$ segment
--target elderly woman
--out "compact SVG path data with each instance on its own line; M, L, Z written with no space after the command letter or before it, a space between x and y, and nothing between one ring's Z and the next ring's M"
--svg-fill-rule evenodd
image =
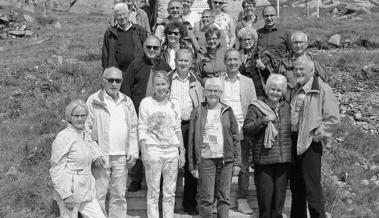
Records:
M250 27L243 27L238 33L238 39L240 46L240 52L242 55L242 63L240 73L252 79L254 83L256 93L258 97L265 95L264 89L264 85L270 73L270 72L265 66L259 58L256 46L258 38L257 32L254 28Z
M192 51L193 54L193 47L191 43L188 39L185 39L186 31L186 30L185 26L181 23L177 22L173 22L166 25L164 32L165 36L165 41L163 45L162 46L162 53L165 60L170 66L172 69L176 69L175 62L175 54L177 50L182 49L188 49Z
M148 189L147 194L147 212L148 218L159 218L159 210L158 206L161 176L163 177L163 217L168 218L174 218L175 194L178 168L183 167L185 163L185 159L181 127L181 111L178 102L169 98L169 79L165 71L155 71L152 76L153 86L154 92L153 96L146 97L141 102L139 110L139 125L138 130L142 156L142 161L145 168L146 181Z
M230 14L224 12L223 9L225 5L228 2L225 0L211 0L210 3L211 3L210 7L213 11L215 14L215 25L221 30L225 32L227 49L228 48L232 48L234 45L236 40L236 36L235 32L236 30L236 26L234 20Z
M198 189L199 195L199 213L201 217L207 218L212 216L213 201L217 200L217 209L218 217L223 218L229 217L231 177L232 179L233 166L235 171L239 171L240 157L240 147L238 125L232 110L229 106L220 102L220 98L223 88L223 81L219 78L208 78L205 83L205 91L206 101L194 109L191 114L190 122L188 154L189 164L189 169L192 173L194 177L199 178L199 185Z
M290 165L293 160L291 149L292 151L290 112L290 104L283 99L286 92L287 82L286 78L282 75L278 74L272 74L268 79L265 88L267 95L265 98L253 102L249 107L247 115L244 122L243 131L245 135L252 139L252 144L254 171L254 178L257 194L260 218L273 217L282 217L282 213L284 205L288 181L290 173Z
M198 75L203 85L206 78L216 77L220 77L226 74L226 67L224 61L224 56L226 48L222 46L221 41L221 32L216 26L212 26L205 32L205 36L207 44L207 52L204 54L199 54L196 63L198 71Z
M53 197L57 202L60 212L61 218L77 218L79 211L84 217L95 218L106 218L102 210L96 197L95 180L91 172L91 165L94 160L101 155L97 144L91 140L91 136L84 131L84 125L88 114L88 110L84 101L78 99L73 101L65 108L65 119L67 122L67 127L58 134L52 145L50 174L54 189Z

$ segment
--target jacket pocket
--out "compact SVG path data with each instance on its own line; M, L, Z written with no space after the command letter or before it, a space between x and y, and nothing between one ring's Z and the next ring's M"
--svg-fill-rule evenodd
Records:
M85 202L86 201L90 201L91 199L90 190L91 192L91 183L90 176L88 175L73 175L72 191L73 193L74 202L79 203Z

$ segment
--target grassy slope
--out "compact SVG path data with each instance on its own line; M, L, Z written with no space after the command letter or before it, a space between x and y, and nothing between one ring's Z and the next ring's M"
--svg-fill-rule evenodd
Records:
M0 217L46 217L53 216L54 209L51 198L51 186L48 174L48 160L50 156L50 147L56 133L64 127L62 120L64 107L70 99L77 97L86 97L99 87L98 79L101 68L99 58L102 37L108 17L97 15L78 15L56 14L63 28L58 30L51 26L33 29L40 39L51 39L39 45L25 46L28 42L24 40L9 40L2 46L10 49L0 53L0 135L0 208ZM324 171L328 176L324 183L328 211L332 212L333 217L372 217L373 212L379 213L379 209L375 203L378 199L371 195L377 189L360 185L360 180L372 175L374 171L364 171L358 166L354 166L355 162L363 160L379 163L377 139L349 125L349 121L345 119L338 132L339 141L334 141L332 147L325 157L327 165ZM377 29L372 27L379 19L376 15L361 21L307 20L300 16L304 12L299 9L282 9L283 24L290 29L303 29L314 34L311 38L325 38L336 31L347 37L357 37L365 33L376 41ZM377 50L361 49L357 51L333 52L320 52L316 54L331 71L335 87L342 86L344 92L352 92L357 85L363 82L355 78L354 74L360 70L362 66L379 61ZM353 198L355 203L349 205L339 192L346 190L337 187L330 178L331 170L339 177L349 174L345 181L356 194ZM59 65L57 56L63 56L63 64ZM70 59L76 59L80 62L72 64ZM350 207L352 211L346 210L346 207Z

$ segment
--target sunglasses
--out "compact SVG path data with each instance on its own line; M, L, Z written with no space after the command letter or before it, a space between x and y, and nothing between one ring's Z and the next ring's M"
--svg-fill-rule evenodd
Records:
M212 2L216 5L221 5L225 3L221 1L220 1L214 1Z
M109 82L107 83L113 84L115 81L118 85L119 84L122 82L122 79L108 78L104 78Z
M181 33L180 32L168 31L167 31L167 35L173 35L177 36Z
M152 49L156 51L160 49L160 47L158 46L145 45L146 49L151 50Z

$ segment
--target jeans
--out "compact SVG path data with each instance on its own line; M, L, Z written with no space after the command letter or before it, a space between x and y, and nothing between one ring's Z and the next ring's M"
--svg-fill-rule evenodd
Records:
M78 216L78 212L87 218L106 218L101 208L97 199L93 199L92 201L84 202L80 204L75 204L73 210L70 210L65 207L64 202L63 200L57 200L57 203L59 208L60 214L60 218L77 218Z
M291 171L290 186L292 194L291 214L291 218L300 218L307 217L307 205L308 203L308 208L311 218L325 218L326 215L324 206L323 193L321 183L321 164L322 148L322 144L318 142L312 142L309 148L301 155L297 156L296 153L296 147L294 145L294 151L295 161L292 167ZM297 137L295 137L293 141L296 145L296 142Z
M223 158L216 158L214 159L202 159L199 164L199 177L200 175L199 184L200 182L199 191L199 213L202 218L212 218L212 212L215 196L217 201L217 210L219 218L229 218L230 196L230 192L232 175L233 163L223 163Z
M247 140L242 140L240 141L241 147L241 169L238 176L238 199L247 199L248 194L249 178L250 176L249 171L250 159L251 155L250 148L250 144L251 142Z
M127 202L125 197L127 180L127 172L128 170L125 155L109 155L110 164L109 162L110 168L98 168L96 167L92 169L96 182L96 191L99 202L104 214L106 214L105 205L105 201L108 190L110 187L110 192L109 209L108 218L125 218L127 211Z
M288 180L290 175L290 163L276 163L278 164L259 165L255 165L254 176L254 180L256 188L257 194L258 203L259 211L259 218L282 218L282 214L284 206L286 193L287 189Z
M185 152L185 156L186 162L184 168L184 183L183 198L182 207L186 209L192 209L196 208L197 204L196 200L197 188L197 179L193 176L189 170L188 149L188 142L189 122L187 121L182 121L182 125L181 126L183 137Z
M147 160L150 167L145 169L146 182L148 187L147 196L147 212L148 218L159 218L159 209L158 204L160 191L160 187L161 175L163 178L163 199L162 205L164 218L174 218L175 196L176 186L178 170L179 158L179 153L177 148L164 148L150 147L149 148L147 144Z

